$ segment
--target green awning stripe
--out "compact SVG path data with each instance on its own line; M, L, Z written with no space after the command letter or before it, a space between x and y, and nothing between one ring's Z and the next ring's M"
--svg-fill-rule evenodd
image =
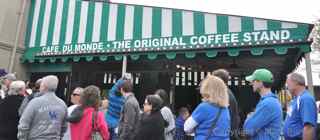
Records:
M171 59L169 60L174 59L176 58L176 53L174 52L169 52L165 54L167 59Z
M251 54L257 56L258 55L262 55L264 50L263 48L254 48L250 49Z
M101 20L100 33L100 41L103 42L107 41L108 31L108 27L109 11L109 6L111 6L107 3L103 3L102 12Z
M197 35L201 35L205 34L205 22L204 13L200 12L194 12L193 17L194 15L194 25L193 23L194 27L193 27L194 29L194 34Z
M35 45L33 46L37 47L41 46L40 45L42 33L43 26L44 20L44 16L46 8L46 0L41 0L40 11L39 18L37 26L36 35Z
M66 35L66 31L68 18L69 4L70 1L68 0L64 0L63 5L62 19L61 22L60 34L59 41L59 45L63 45L65 43Z
M134 55L130 55L130 58L133 60L137 60L141 57L140 56L139 54L132 54Z
M51 10L50 19L48 32L47 39L47 43L48 45L52 45L53 36L54 30L55 22L57 11L57 0L52 0Z
M108 56L101 56L99 57L100 61L106 61L108 58Z
M85 57L87 62L88 62L92 61L94 57L92 56L87 56Z
M206 56L210 58L213 58L217 56L218 52L213 50L214 51L208 51L206 52Z
M249 17L242 17L241 20L242 32L247 32L254 31L254 27L253 18Z
M115 55L114 58L117 62L118 61L122 60L123 56L121 55Z
M228 33L229 31L229 27L228 27L229 25L228 16L222 15L217 15L217 33Z
M30 2L30 6L28 16L27 27L25 37L25 47L28 48L30 44L30 40L32 28L32 25L35 12L35 0L31 0Z
M52 57L49 59L51 63L55 63L57 58L53 57Z
M181 36L182 34L182 11L180 10L174 10L176 9L172 10L172 36Z
M75 8L75 10L74 21L73 26L72 41L70 42L74 43L78 43L79 30L80 26L81 13L81 9L82 1L76 1Z
M195 57L196 56L196 52L186 52L185 55L185 57L191 59Z
M46 59L40 59L39 61L40 63L44 63Z
M143 6L135 5L134 8L134 24L133 35L133 39L138 39L142 37L142 26Z
M152 37L161 37L161 30L162 32L161 27L162 13L162 9L160 8L153 8L152 11L152 15L153 13L152 18Z
M239 55L239 49L230 49L228 50L227 51L229 56L230 56L234 57Z
M268 30L277 30L281 29L281 22L280 21L268 20L267 22Z
M63 57L62 60L62 62L67 62L69 58L70 57Z
M79 62L80 61L80 57L76 56L74 57L73 58L74 63L75 62Z
M154 53L151 53L147 54L147 56L149 60L153 60L157 58L158 54Z
M288 48L286 47L276 47L274 50L276 54L281 55L287 54Z
M119 4L118 7L117 19L116 32L116 40L122 40L124 39L124 35L125 17L126 6L123 4Z
M87 17L86 32L85 41L88 42L92 42L93 27L94 19L95 3L95 2L90 1L89 3Z

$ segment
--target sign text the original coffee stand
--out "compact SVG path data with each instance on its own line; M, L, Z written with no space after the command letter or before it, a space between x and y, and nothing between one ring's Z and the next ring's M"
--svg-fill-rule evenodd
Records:
M225 44L232 44L236 43L237 44L242 43L246 44L250 42L250 43L267 41L279 41L288 40L292 37L289 30L278 30L274 31L261 31L249 32L233 33L219 34L215 34L196 36L167 37L161 38L151 38L136 40L123 40L119 41L99 42L89 43L75 44L71 44L60 46L59 45L55 46L48 46L40 48L42 54L58 53L68 54L80 52L90 52L95 51L108 52L113 50L134 49L156 48L175 47L178 49L184 46L195 46L199 45L202 46L209 45L218 46L222 46L220 45L229 46Z

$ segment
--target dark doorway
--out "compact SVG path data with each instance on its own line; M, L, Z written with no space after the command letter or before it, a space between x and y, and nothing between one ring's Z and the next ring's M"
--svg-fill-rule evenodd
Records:
M56 73L52 73L51 72L47 73L31 73L31 76L30 81L34 83L39 79L44 77L45 76L50 75L54 75L58 77L59 81L58 85L58 89L56 91L56 95L60 98L66 102L68 102L67 98L68 100L67 94L69 91L69 85L70 77L70 73L60 72Z

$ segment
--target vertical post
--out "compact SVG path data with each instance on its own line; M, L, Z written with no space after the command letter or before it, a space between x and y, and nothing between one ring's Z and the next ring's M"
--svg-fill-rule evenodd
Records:
M26 1L28 0L22 0L22 6L21 11L18 12L18 20L16 34L15 39L14 46L11 52L10 59L9 66L8 70L10 74L11 73L13 72L13 68L15 60L16 51L19 43L19 38L21 30L23 17L24 17L24 13L26 5Z
M127 68L127 57L125 54L123 57L122 70L122 78L126 72Z
M170 86L169 97L170 105L171 109L174 109L175 107L175 88L176 84L175 86L176 81L175 72L172 72L171 70L170 75Z
M312 76L312 70L311 65L310 52L308 53L306 53L305 56L306 72L307 80L308 89L314 97L314 90Z

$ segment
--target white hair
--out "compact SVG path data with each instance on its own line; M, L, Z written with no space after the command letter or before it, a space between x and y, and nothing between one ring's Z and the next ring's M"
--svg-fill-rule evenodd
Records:
M59 80L58 80L57 76L53 75L48 75L50 76L46 76L42 78L41 84L43 84L46 88L47 86L47 90L51 92L55 92L58 86L58 84Z
M302 86L303 86L307 85L305 84L305 80L304 76L298 73L290 73L287 77L291 79L291 80L296 82L298 84Z
M26 85L24 81L14 81L10 84L9 88L8 95L19 95L21 91L22 90L26 88Z

